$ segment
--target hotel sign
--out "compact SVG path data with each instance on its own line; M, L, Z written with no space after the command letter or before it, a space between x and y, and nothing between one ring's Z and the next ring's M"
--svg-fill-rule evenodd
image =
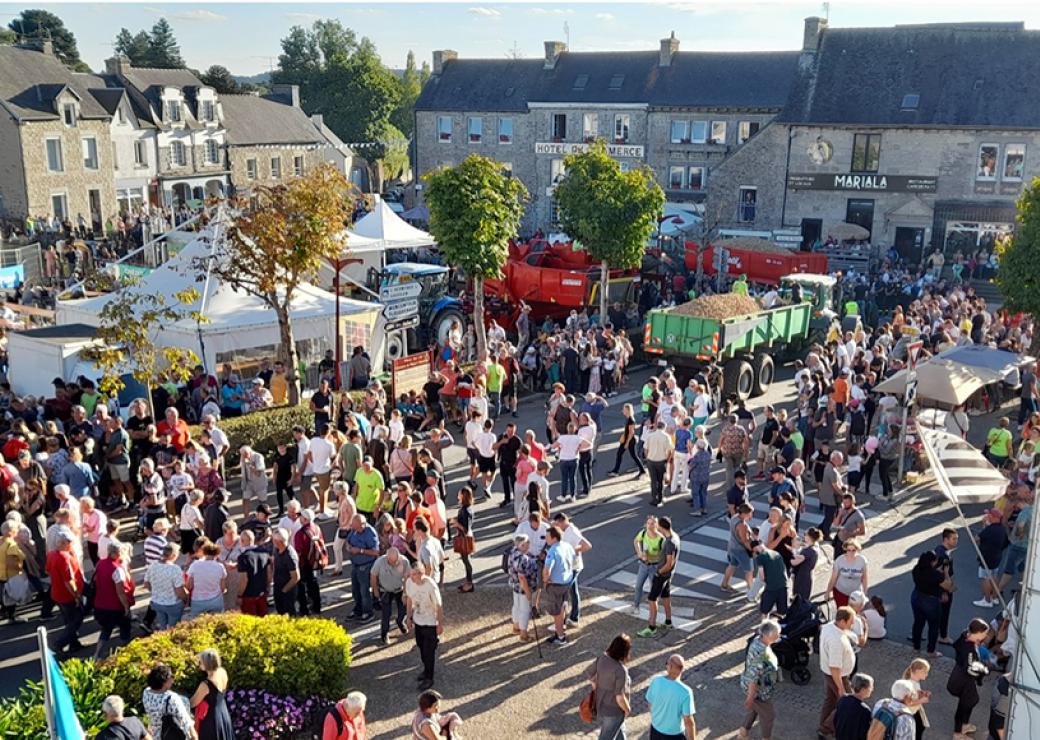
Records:
M584 143L539 142L534 144L534 153L541 155L555 155L559 156L582 153L590 149L592 145ZM644 147L640 145L616 144L607 144L607 152L609 156L619 158L644 158Z
M799 190L848 191L867 192L888 192L935 193L937 186L937 176L902 175L823 173L813 173L799 174L793 173L788 175L788 189Z

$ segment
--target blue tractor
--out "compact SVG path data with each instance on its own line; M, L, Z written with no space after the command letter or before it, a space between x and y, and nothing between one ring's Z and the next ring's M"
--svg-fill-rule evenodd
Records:
M402 331L395 331L388 334L386 355L388 360L398 359L416 351L425 349L435 341L439 344L443 344L454 326L461 333L466 325L464 307L459 299L449 294L450 286L449 268L441 265L407 262L388 264L383 270L371 269L368 274L369 288L377 293L383 287L408 283L414 281L420 283L418 326Z

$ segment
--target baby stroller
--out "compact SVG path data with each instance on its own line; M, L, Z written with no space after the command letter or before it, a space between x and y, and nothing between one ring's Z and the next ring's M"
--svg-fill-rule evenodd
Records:
M772 649L777 658L780 668L789 671L792 683L800 686L808 684L811 679L812 673L809 667L810 656L817 651L820 629L830 619L825 612L826 602L807 602L799 596L795 596L785 616L780 620L781 632L779 639L772 645Z

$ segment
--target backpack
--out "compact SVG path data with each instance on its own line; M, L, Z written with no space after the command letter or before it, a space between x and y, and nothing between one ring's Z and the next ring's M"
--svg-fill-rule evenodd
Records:
M308 564L315 570L323 570L328 567L329 561L328 550L319 529L316 537L312 531L308 533L310 540L310 549L308 557Z
M883 704L877 707L874 711L867 735L867 740L893 740L895 736L897 725L898 715L887 706Z
M340 738L343 734L345 726L343 717L339 710L338 703L333 703L335 704L328 705L322 713L322 727L326 718L330 716L334 719L336 726L336 731L335 738Z

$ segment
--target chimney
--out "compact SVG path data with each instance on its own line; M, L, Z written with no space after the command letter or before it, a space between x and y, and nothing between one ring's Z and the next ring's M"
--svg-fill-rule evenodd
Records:
M804 20L803 46L801 51L805 52L814 53L818 50L824 32L827 28L828 23L826 19L818 17L809 17Z
M36 51L50 56L54 56L53 44L50 39L36 38L26 39L17 44L19 48Z
M324 125L323 114L311 114L310 119L317 129L318 127L319 131Z
M297 108L300 108L300 90L299 85L293 84L273 84L270 89L272 94L280 99L287 104Z
M129 58L124 55L117 55L105 61L106 74L115 75L121 77L125 77L131 71L131 63Z
M566 43L559 41L546 41L544 44L545 53L544 68L553 70L561 53L567 50Z
M674 30L669 37L660 41L660 50L659 67L667 67L671 65L673 57L679 51L679 40L676 38Z
M443 71L444 66L447 62L458 58L458 52L453 50L437 50L433 52L433 61L431 75L440 75Z

